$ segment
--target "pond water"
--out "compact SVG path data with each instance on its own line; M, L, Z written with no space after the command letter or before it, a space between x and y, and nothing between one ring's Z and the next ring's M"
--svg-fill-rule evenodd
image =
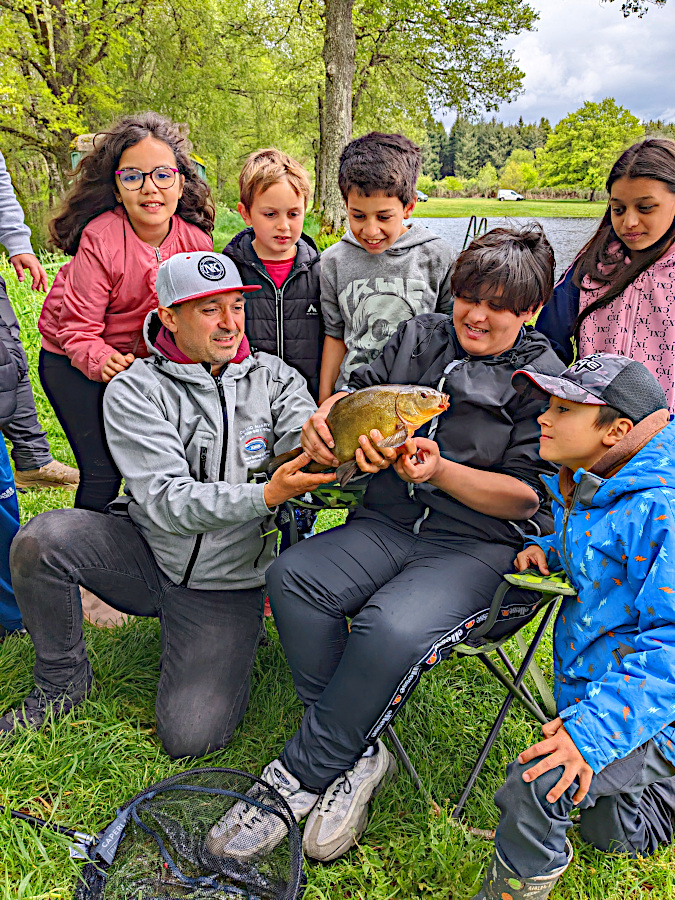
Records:
M562 276L579 251L593 234L599 223L599 219L585 218L543 218L539 220L555 252L556 266L556 278ZM416 221L424 225L450 243L457 252L461 251L470 220L469 218L436 218L416 217ZM528 218L506 217L495 218L489 217L487 221L489 230L498 226L503 226L513 222L523 224L533 220Z

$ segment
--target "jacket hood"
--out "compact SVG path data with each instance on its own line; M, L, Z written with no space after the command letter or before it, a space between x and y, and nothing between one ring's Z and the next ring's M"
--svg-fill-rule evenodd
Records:
M604 507L614 505L619 498L625 495L657 489L675 489L675 422L670 422L666 427L656 433L638 452L631 456L628 441L625 447L629 459L615 474L605 477L579 468L572 476L573 484L581 486L579 500L587 506ZM559 475L542 477L549 490L559 503L565 504L561 484L570 470L563 470ZM619 463L621 442L605 455L600 462L612 454L616 462L613 468ZM658 411L652 416L657 416L663 411ZM647 423L651 416L642 421ZM625 439L630 438L632 431Z
M403 253L414 247L433 241L442 240L439 236L430 230L425 226L418 222L414 222L407 229L405 233L400 236L392 246L379 255L384 256L388 255L395 256ZM357 240L349 228L340 240L358 247L367 253L367 252Z
M253 228L249 227L238 233L223 250L223 254L228 256L236 262L243 263L255 268L260 265L260 260L252 246L255 235ZM319 251L313 239L303 231L297 245L297 251L294 263L295 268L303 266L309 267L319 261Z

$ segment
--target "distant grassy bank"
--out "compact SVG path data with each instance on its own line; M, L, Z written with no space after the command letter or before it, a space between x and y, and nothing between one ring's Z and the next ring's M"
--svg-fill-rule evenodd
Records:
M474 198L470 199L460 198L445 199L441 198L431 198L425 202L417 202L413 216L418 217L468 217L472 215L490 217L530 217L539 218L546 217L601 218L606 207L606 202L590 202L582 200L562 200L540 201L533 200L500 202L494 199Z

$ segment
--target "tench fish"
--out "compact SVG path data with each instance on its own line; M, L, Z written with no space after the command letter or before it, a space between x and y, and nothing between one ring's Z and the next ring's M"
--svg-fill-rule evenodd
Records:
M425 386L388 384L359 389L337 401L327 414L327 422L336 445L332 451L340 463L336 471L336 477L342 487L360 471L355 460L356 449L360 446L358 438L362 434L369 436L371 430L376 429L382 434L382 439L375 446L393 448L401 446L421 425L448 409L450 404L448 395ZM302 451L298 449L274 458L269 464L268 471L271 475L279 466L295 457ZM331 468L312 461L303 470L309 472L318 472Z

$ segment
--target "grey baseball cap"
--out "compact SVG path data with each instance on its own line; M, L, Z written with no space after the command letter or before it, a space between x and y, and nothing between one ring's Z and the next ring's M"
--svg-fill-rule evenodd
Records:
M160 264L156 281L156 289L160 306L167 307L191 300L227 292L238 291L244 292L259 290L262 285L244 285L235 263L223 254L206 251L195 251L175 254Z
M533 385L544 394L572 402L600 406L611 406L636 423L657 410L668 408L667 398L658 381L643 364L624 356L602 353L596 353L580 359L557 377L523 369L516 371L512 377L512 384L518 393L523 393Z

